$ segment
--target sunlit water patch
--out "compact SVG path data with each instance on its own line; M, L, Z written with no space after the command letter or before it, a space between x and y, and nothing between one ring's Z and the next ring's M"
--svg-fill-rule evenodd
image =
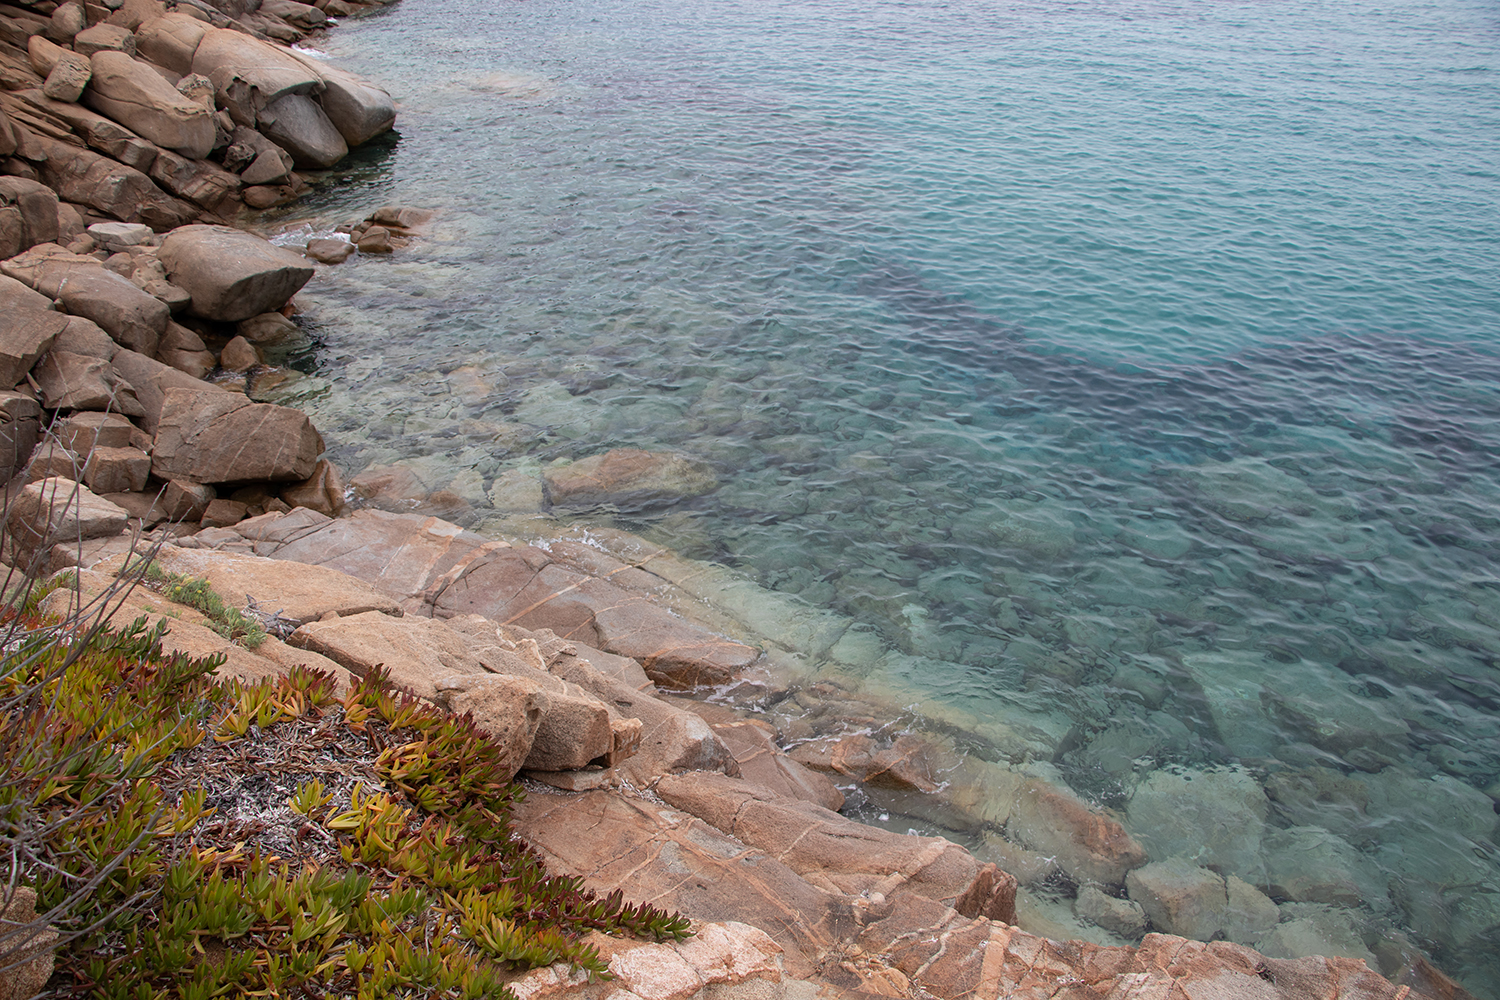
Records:
M1497 297L1500 22L1484 3L908 3L537 3L503 6L408 0L374 19L345 25L319 46L401 95L401 126L277 224L323 233L388 201L441 209L423 240L394 256L326 268L308 291L306 376L278 397L309 408L345 471L403 462L466 522L500 533L556 530L537 481L542 466L622 446L674 449L711 462L723 477L717 492L664 509L592 513L855 623L814 665L966 731L970 753L1035 766L1117 813L1157 860L1181 855L1274 891L1281 922L1256 945L1275 955L1338 951L1389 969L1410 940L1484 996L1500 996L1500 872L1494 840L1500 781L1500 366Z

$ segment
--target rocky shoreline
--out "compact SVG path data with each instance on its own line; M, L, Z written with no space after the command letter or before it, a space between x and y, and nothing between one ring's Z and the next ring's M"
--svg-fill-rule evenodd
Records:
M1266 942L1300 953L1285 937L1303 916L1282 911L1262 889L1182 858L1152 861L1115 818L1037 771L962 755L935 730L889 724L899 713L828 681L798 677L794 657L767 656L766 632L817 627L792 612L751 629L734 611L732 575L616 531L590 531L530 546L483 537L433 516L347 509L345 483L305 415L245 395L278 377L266 360L298 339L290 302L320 263L398 248L424 217L392 206L299 254L227 225L240 211L287 203L307 187L296 171L321 169L392 125L395 107L380 88L283 47L359 8L343 1L165 5L155 0L60 5L46 0L0 13L0 463L9 482L1 559L35 576L78 566L79 588L50 597L55 609L105 589L145 531L163 564L267 610L273 636L255 651L229 642L154 594L135 592L116 615L170 618L169 650L227 656L223 674L255 679L309 664L348 681L378 667L421 697L473 717L506 746L533 793L517 815L521 832L559 869L706 923L702 946L611 946L624 984L580 984L556 969L531 974L515 986L521 996L1054 996L1157 995L1386 997L1467 995L1400 941L1375 956L1389 981L1357 958L1269 957L1246 946ZM541 487L555 505L687 496L712 488L711 475L680 456L621 450L549 470ZM839 815L847 791L951 829L1004 831L987 859L949 841L862 825ZM1024 908L1025 885L1069 884L1077 919L1133 946L1060 940L1068 929ZM399 469L364 471L363 495L402 494ZM1313 871L1290 898L1311 905L1343 883Z

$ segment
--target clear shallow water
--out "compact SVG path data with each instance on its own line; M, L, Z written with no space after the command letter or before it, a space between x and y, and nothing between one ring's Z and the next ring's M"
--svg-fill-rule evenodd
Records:
M716 464L724 487L671 510L612 514L618 523L859 622L826 663L939 714L969 712L977 755L1045 763L1082 794L1117 809L1156 858L1183 853L1259 885L1289 883L1300 865L1344 872L1343 885L1281 896L1284 934L1265 948L1388 952L1391 933L1405 934L1482 996L1500 996L1500 882L1493 801L1500 793L1500 394L1500 183L1500 15L1484 3L617 3L404 2L381 16L341 26L321 47L401 97L400 139L367 151L285 222L347 220L387 201L442 209L430 238L395 257L330 268L308 292L312 374L284 397L310 409L347 472L398 460L471 503L476 523L524 531L540 464L620 446L676 448ZM1184 820L1175 782L1185 772L1212 819Z

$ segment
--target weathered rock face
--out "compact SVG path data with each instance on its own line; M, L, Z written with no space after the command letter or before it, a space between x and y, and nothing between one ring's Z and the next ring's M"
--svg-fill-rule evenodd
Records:
M211 28L204 32L193 52L191 71L208 77L214 83L217 97L238 124L250 128L257 128L259 112L284 95L312 93L321 86L320 78L288 51L234 30Z
M155 434L164 404L166 390L175 388L193 392L211 391L229 396L230 394L160 362L133 351L119 350L111 355L111 365L116 372L129 383L141 409L139 424L147 434ZM60 342L68 335L66 331Z
M211 26L182 12L168 14L142 24L136 31L137 52L142 57L179 75L186 75L193 72L193 58L199 43Z
M309 477L324 446L321 438L305 415L288 407L254 403L242 396L213 389L199 391L171 388L165 392L153 450L153 473L163 479L179 478L204 483L303 481Z
M471 614L532 629L551 629L565 639L639 660L657 682L679 688L726 681L757 658L758 650L696 627L654 603L649 593L663 581L584 546L558 542L547 553L533 546L505 546L433 518L362 510L353 517L326 524L315 533L266 554L294 560L330 565L373 583L390 594L422 594L429 615ZM562 561L584 550L595 564L586 572ZM608 581L590 574L613 574Z
M0 388L0 473L7 481L24 467L40 437L41 405L29 394Z
M33 372L41 391L42 404L49 409L94 410L107 410L132 416L142 415L143 408L131 385L111 364L98 357L76 355L54 349L48 353Z
M92 76L91 61L76 53L68 52L58 59L44 81L42 90L45 97L69 103L75 103L79 101Z
M478 659L471 655L463 638L441 623L422 618L398 618L373 611L334 620L310 622L297 629L290 640L293 645L319 652L361 677L382 666L392 682L427 700L436 700L438 682L457 674L484 675L486 671Z
M782 980L781 948L760 929L735 921L695 925L693 938L683 943L644 943L593 933L587 940L607 963L611 982L598 994L626 1000L635 997L657 1000L772 1000L776 998L811 1000L812 990L793 993ZM589 987L579 987L579 975L568 976L559 966L534 970L511 986L520 997L578 996L580 1000L593 996Z
M135 53L135 39L133 33L122 26L106 23L100 23L79 32L73 39L74 48L81 56L90 57L101 52L111 52L133 57Z
M121 448L130 446L134 427L129 420L118 414L90 412L74 414L54 423L51 428L52 435L60 443L74 452L85 453L96 447Z
M781 860L816 886L847 895L879 893L886 896L903 887L933 899L969 909L967 915L1014 921L1016 882L1007 875L997 881L991 865L988 870L963 849L941 838L912 837L862 825L810 803L783 798L738 779L703 771L665 777L656 786L664 800L703 819L728 834ZM970 893L983 876L986 892Z
M298 94L285 94L264 107L258 115L260 131L290 154L297 167L320 169L329 167L348 154L348 146L319 104L309 96Z
M295 165L288 153L269 139L251 128L239 127L233 133L231 146L225 153L226 168L238 170L244 184L257 185L277 184L284 181Z
M7 304L0 313L0 388L7 389L17 384L52 346L57 337L66 326L66 317L56 312L21 308L13 309Z
M246 594L268 613L277 613L286 621L300 625L329 615L344 616L375 612L400 615L397 603L361 581L325 567L299 567L296 573L287 573L283 563L249 555L165 547L157 560L168 570L206 579L219 593L237 599Z
M130 447L98 447L88 453L87 465L84 474L84 482L94 492L100 494L141 491L145 488L151 465L151 457L143 451Z
M214 147L215 131L212 113L181 94L155 69L121 52L99 51L91 57L92 78L83 99L89 107L114 120L161 147L174 150L192 159L201 159Z
M602 702L579 691L569 693L559 681L555 690L548 690L546 674L539 678L509 674L457 675L438 682L436 698L453 712L473 714L477 726L496 737L513 732L516 706L526 699L536 707L536 717L525 752L520 756L521 765L535 770L558 771L579 769L610 755L616 746L609 710Z
M792 759L819 772L836 774L875 786L914 791L931 792L937 789L938 783L925 741L909 736L899 736L890 746L881 749L871 737L857 734L835 739L814 740L798 746L791 755Z
M154 356L170 316L170 308L160 300L142 290L129 280L92 261L80 262L55 258L44 262L38 273L37 290L56 298L58 305L70 314L88 319L104 330L120 345L147 356Z
M0 176L0 259L8 258L38 244L53 242L58 238L58 196L48 187L38 182L19 177Z
M315 274L315 268L299 255L249 233L222 226L192 225L175 230L165 237L157 255L172 282L192 294L191 313L204 318L234 322L279 309Z
M783 863L724 834L692 816L641 800L596 791L564 796L533 792L514 810L518 831L547 857L549 870L580 875L595 891L621 888L629 899L645 899L663 908L681 910L701 920L740 920L765 930L784 950L785 968L794 975L809 976L823 955L855 927L847 902L817 890Z
M192 159L162 149L155 159L150 169L150 176L166 190L207 210L225 217L231 216L239 204L241 181L237 176L206 160Z
M65 200L89 206L106 215L125 221L144 223L159 231L183 225L195 218L198 212L193 206L165 193L145 174L139 170L89 150L44 137L35 140L46 158L39 167L42 180Z
M543 473L548 499L553 505L582 506L606 503L627 506L669 502L710 492L718 486L717 477L705 463L678 454L649 452L637 449L615 449L603 454L582 459L567 465L547 468Z
M24 561L58 543L63 545L120 534L129 519L124 510L97 496L80 483L67 479L54 477L41 480L23 487L7 511L6 524L10 538Z
M393 102L388 92L383 89L344 71L325 64L309 66L322 78L325 88L319 98L322 109L349 147L358 146L392 127L396 114Z
M290 507L305 507L330 516L335 516L346 507L343 481L336 467L325 459L320 459L312 475L308 479L285 488L281 492L281 497Z
M730 750L739 766L741 777L785 797L808 801L836 812L844 805L844 796L829 778L804 766L780 751L766 729L753 722L711 724L711 728Z

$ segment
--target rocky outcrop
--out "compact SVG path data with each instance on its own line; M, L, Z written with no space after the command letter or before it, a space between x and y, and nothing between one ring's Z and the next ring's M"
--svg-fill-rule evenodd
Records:
M84 102L93 110L112 119L158 146L177 151L190 158L201 159L214 147L216 131L211 110L185 97L152 67L121 51L98 51L89 58L92 72Z
M127 525L128 517L126 511L96 495L79 482L54 476L26 485L10 503L6 511L6 526L9 545L14 546L11 563L24 566L55 545L118 536Z
M314 271L301 256L277 247L252 234L222 226L192 225L171 232L162 242L158 256L169 278L192 295L190 310L194 315L213 320L234 322L279 309L310 279Z
M665 801L701 818L723 832L778 859L820 889L849 896L889 895L903 888L953 906L970 916L982 916L1014 923L1016 884L1014 878L976 861L966 850L944 839L908 836L859 824L812 803L784 797L739 779L703 771L662 778L655 790Z
M443 616L470 614L531 629L549 629L564 639L639 660L655 682L677 689L727 681L757 658L757 650L685 622L653 600L650 591L662 581L586 547L558 542L545 551L534 546L512 546L490 540L434 518L363 510L348 518L317 525L283 544L258 539L250 542L260 554L330 566L370 582L391 595L422 595L416 613Z
M172 388L166 390L154 443L152 472L162 479L185 478L204 483L299 482L310 477L323 447L322 439L305 415L288 407L254 403L239 395L211 389L195 390Z

